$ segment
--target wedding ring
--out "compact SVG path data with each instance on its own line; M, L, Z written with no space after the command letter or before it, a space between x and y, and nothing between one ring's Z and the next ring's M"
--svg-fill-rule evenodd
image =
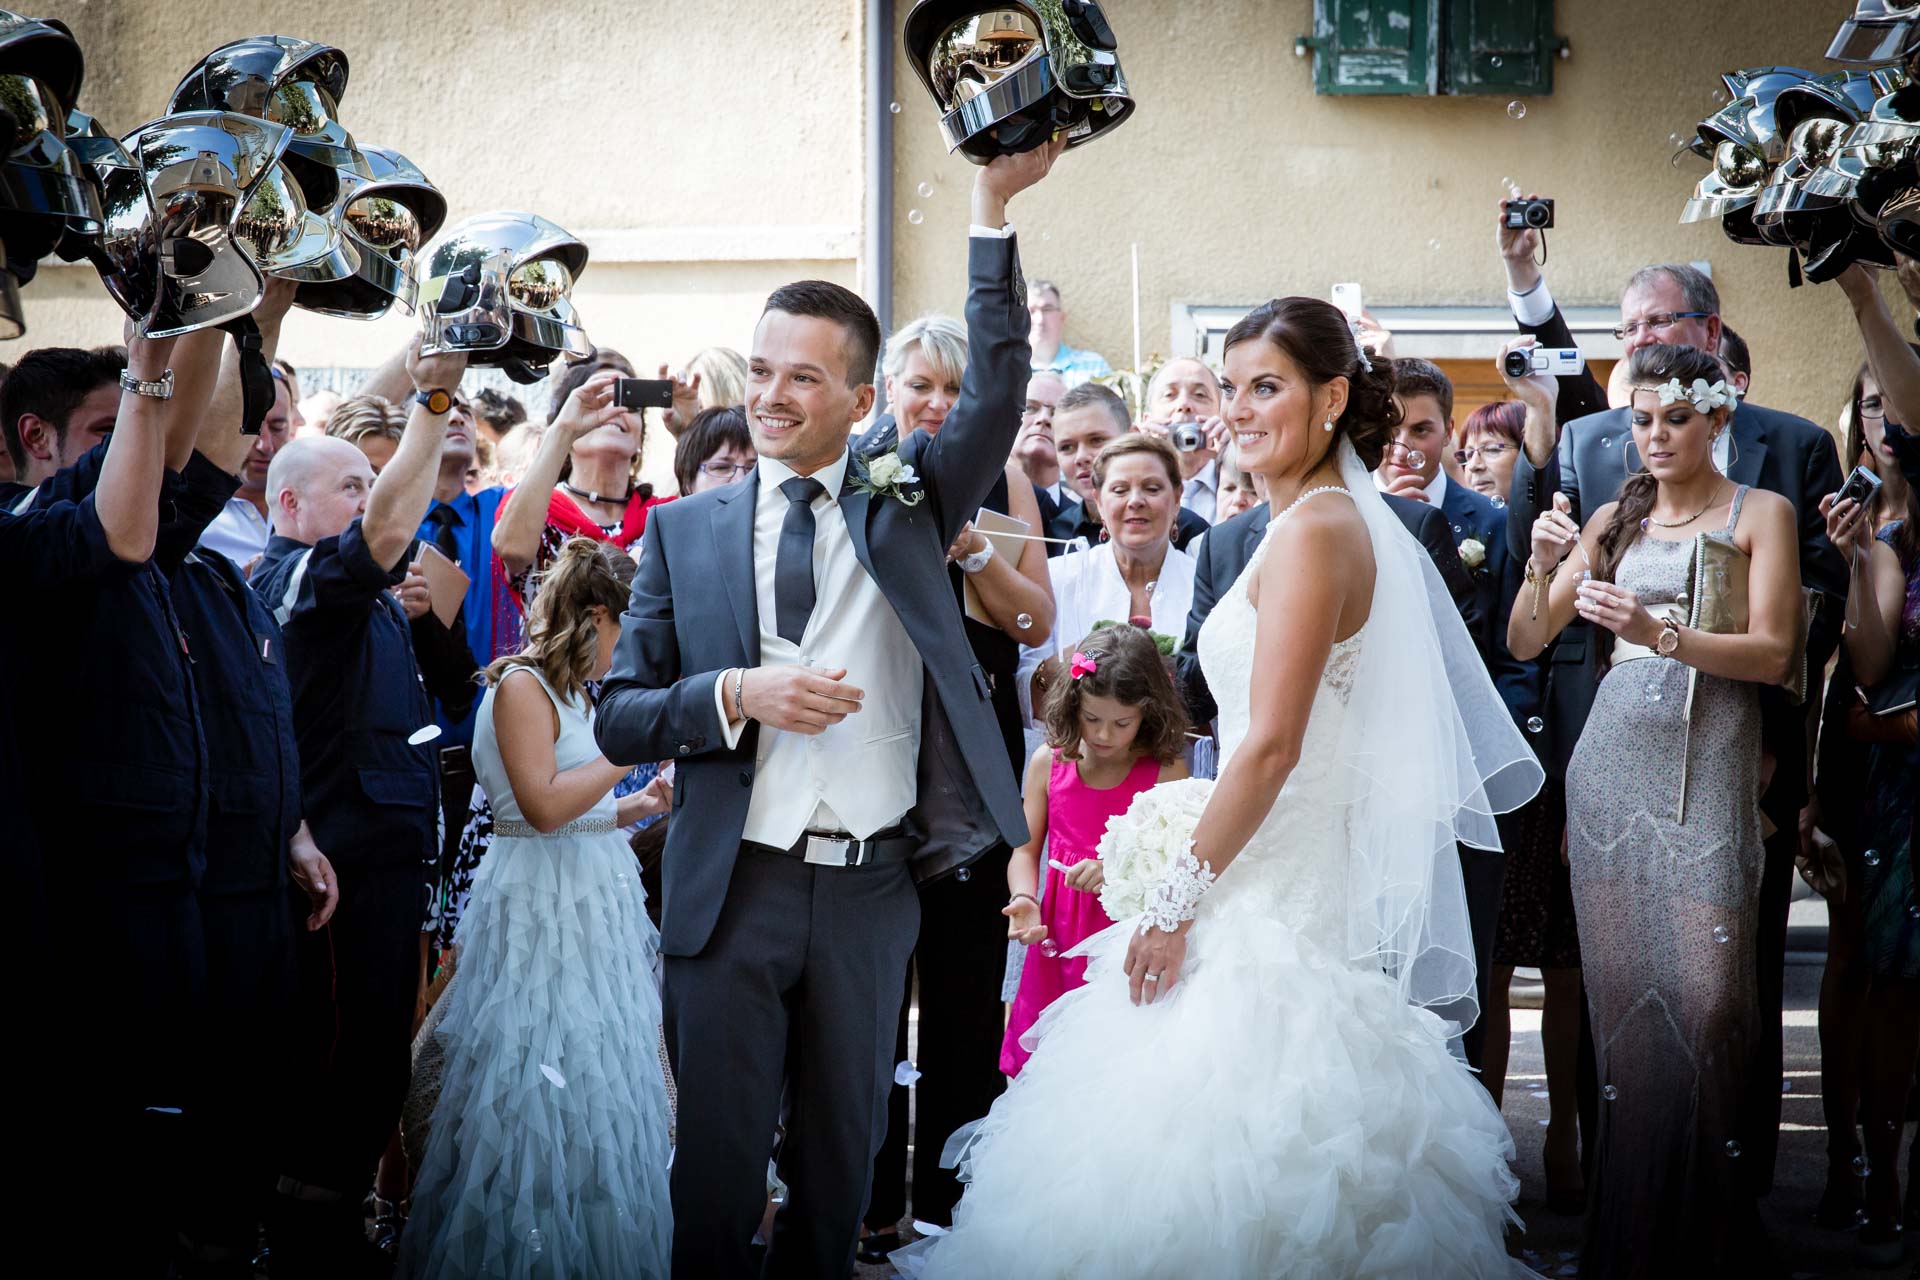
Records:
M1144 981L1149 982L1158 982L1161 978L1161 974L1149 973L1144 975Z

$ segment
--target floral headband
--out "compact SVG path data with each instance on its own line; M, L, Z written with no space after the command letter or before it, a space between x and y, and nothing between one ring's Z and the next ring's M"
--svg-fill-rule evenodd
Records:
M1070 669L1070 678L1075 681L1079 680L1082 676L1097 672L1098 666L1096 660L1081 652L1077 651L1072 654Z
M1739 388L1723 379L1709 385L1704 378L1696 378L1690 386L1684 386L1677 376L1663 384L1651 386L1636 386L1636 390L1652 391L1658 395L1662 408L1683 400L1688 400L1699 413L1706 414L1720 407L1736 408L1740 398Z

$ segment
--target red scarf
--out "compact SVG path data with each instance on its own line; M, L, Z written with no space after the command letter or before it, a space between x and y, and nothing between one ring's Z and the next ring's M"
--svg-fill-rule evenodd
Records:
M619 530L610 540L601 526L584 513L571 497L557 488L551 491L546 523L571 537L576 536L611 542L625 552L642 538L649 509L673 500L675 496L643 496L643 490L637 486L628 501ZM504 494L499 508L503 511L518 489ZM499 581L506 581L504 566L498 565L496 556L496 572ZM514 598L524 613L525 603L516 590Z

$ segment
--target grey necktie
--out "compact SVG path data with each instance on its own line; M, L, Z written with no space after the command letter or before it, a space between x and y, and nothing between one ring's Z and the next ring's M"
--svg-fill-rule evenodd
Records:
M775 592L776 633L794 645L799 646L816 601L813 561L816 522L810 503L825 492L824 486L814 478L797 476L784 481L779 488L791 504L783 522L777 550Z

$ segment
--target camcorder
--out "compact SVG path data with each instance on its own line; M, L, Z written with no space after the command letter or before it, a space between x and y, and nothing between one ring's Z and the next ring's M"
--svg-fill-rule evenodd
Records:
M1581 374L1585 368L1584 357L1580 350L1573 348L1550 348L1532 347L1507 352L1503 360L1503 370L1508 377L1523 378L1532 374L1543 373L1555 376L1571 376Z
M1503 203L1504 226L1508 229L1532 229L1541 230L1551 228L1555 225L1554 201L1550 199L1514 199Z

